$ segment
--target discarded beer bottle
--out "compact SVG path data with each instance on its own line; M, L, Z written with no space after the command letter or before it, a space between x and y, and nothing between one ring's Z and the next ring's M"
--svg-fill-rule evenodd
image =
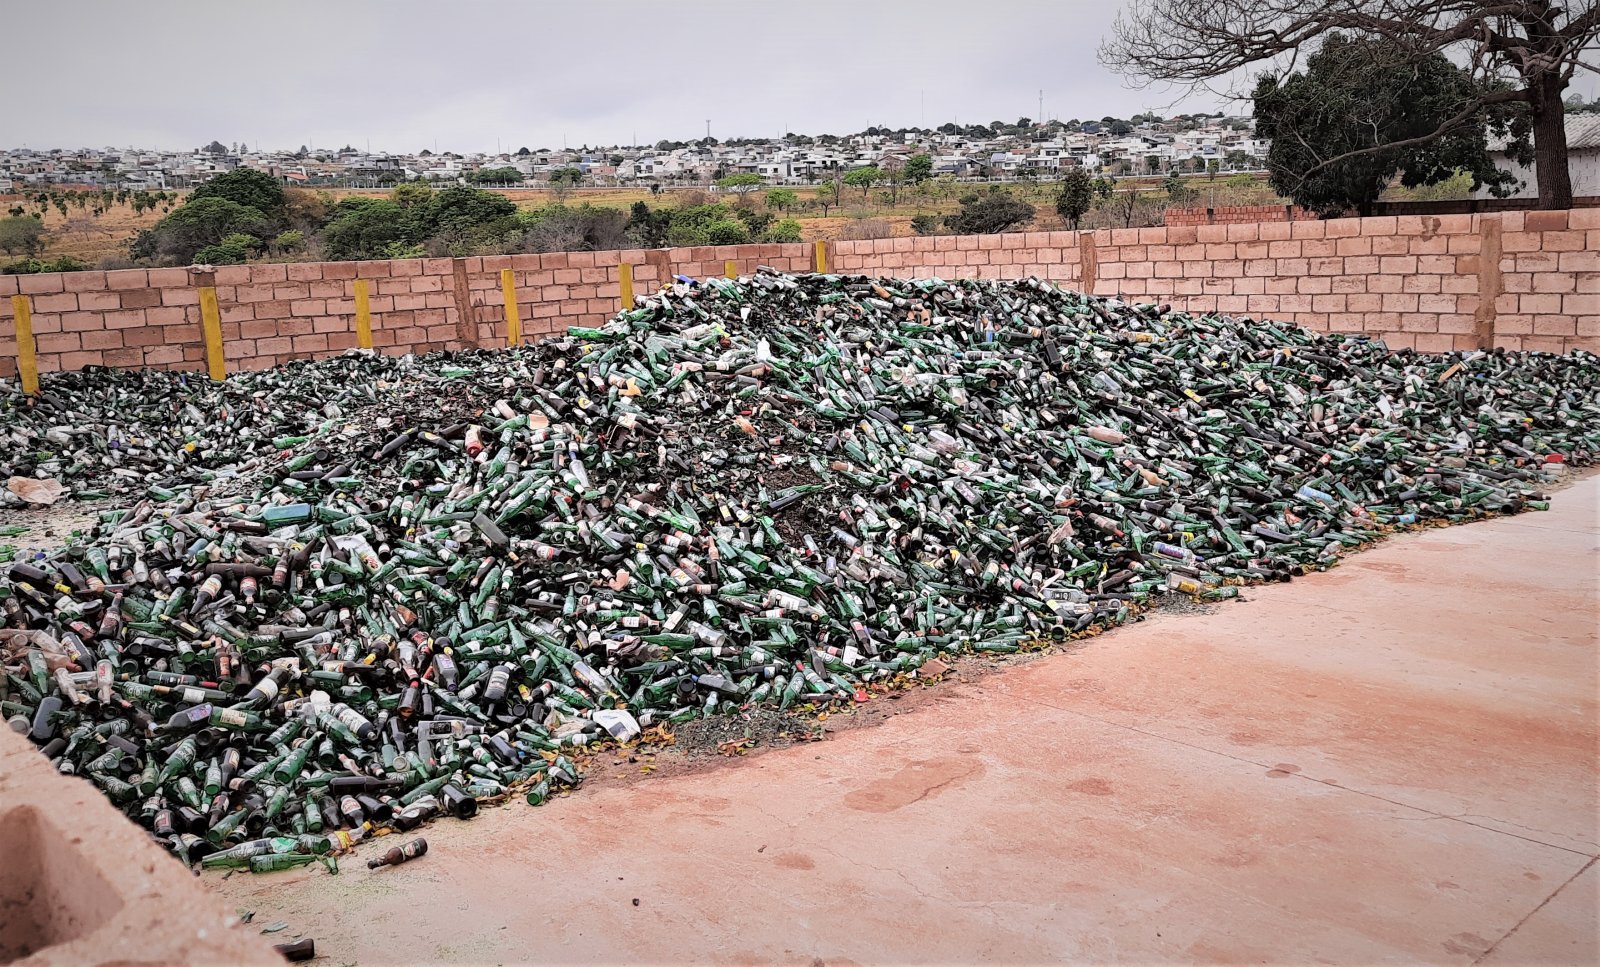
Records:
M369 860L367 864L369 869L375 869L380 867L398 865L425 854L428 847L426 839L419 837L401 846L392 847L379 857Z

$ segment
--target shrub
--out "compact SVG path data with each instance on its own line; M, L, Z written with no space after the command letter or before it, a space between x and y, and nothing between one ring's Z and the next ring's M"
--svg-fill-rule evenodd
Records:
M14 275L59 272L80 271L89 267L85 264L69 256L64 255L52 260L43 260L36 258L27 258L0 268L0 274Z
M29 256L37 255L45 247L43 222L39 219L31 216L15 215L0 220L0 248L8 254L20 253Z
M995 185L989 191L971 194L961 198L961 209L955 214L945 217L945 225L958 234L990 234L1003 232L1032 218L1035 212L1034 207L1017 199Z
M764 236L764 240L771 243L790 243L803 241L802 228L799 222L794 219L784 219L769 227Z
M338 204L335 216L324 229L323 240L328 259L339 260L385 258L393 246L411 246L420 243L418 223L411 212L388 200L349 197Z
M195 263L217 265L243 263L261 247L260 239L242 233L229 235L217 244L203 248L194 255Z
M230 235L241 234L261 238L269 231L267 218L260 210L225 198L212 196L192 199L137 236L129 249L133 258L179 264L191 263L202 249L217 245Z
M748 243L751 239L750 230L744 222L738 219L721 219L706 226L707 243L711 245L735 245Z

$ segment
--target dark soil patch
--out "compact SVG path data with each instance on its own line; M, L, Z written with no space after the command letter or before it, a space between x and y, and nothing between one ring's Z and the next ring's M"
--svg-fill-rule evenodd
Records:
M748 748L782 748L800 742L815 740L822 737L823 727L814 717L763 707L752 707L732 714L720 714L708 719L702 718L679 724L674 729L675 745L686 757L693 758L714 755L742 754Z

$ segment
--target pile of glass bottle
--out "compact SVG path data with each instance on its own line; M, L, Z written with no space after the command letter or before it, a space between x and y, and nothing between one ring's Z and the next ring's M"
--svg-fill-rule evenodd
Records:
M762 273L739 280L680 280L605 324L520 349L394 358L355 354L212 382L181 374L90 372L49 378L39 400L0 394L0 436L13 441L8 471L60 477L83 494L119 498L92 533L51 554L22 552L0 567L0 711L67 772L81 774L188 860L283 869L382 828L410 828L438 813L471 816L480 800L520 793L535 803L578 780L577 749L751 702L798 707L860 702L942 652L1007 652L1123 622L1160 594L1231 597L1241 585L1322 567L1398 526L1546 507L1541 489L1561 463L1585 463L1600 446L1600 360L1591 354L1417 353L1276 324L1084 297L1041 282L894 280Z

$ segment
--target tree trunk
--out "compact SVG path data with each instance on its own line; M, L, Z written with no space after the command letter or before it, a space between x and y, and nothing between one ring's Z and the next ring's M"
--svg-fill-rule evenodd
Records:
M1571 209L1573 196L1564 123L1564 105L1560 95L1565 85L1553 71L1530 84L1537 186L1540 210Z

